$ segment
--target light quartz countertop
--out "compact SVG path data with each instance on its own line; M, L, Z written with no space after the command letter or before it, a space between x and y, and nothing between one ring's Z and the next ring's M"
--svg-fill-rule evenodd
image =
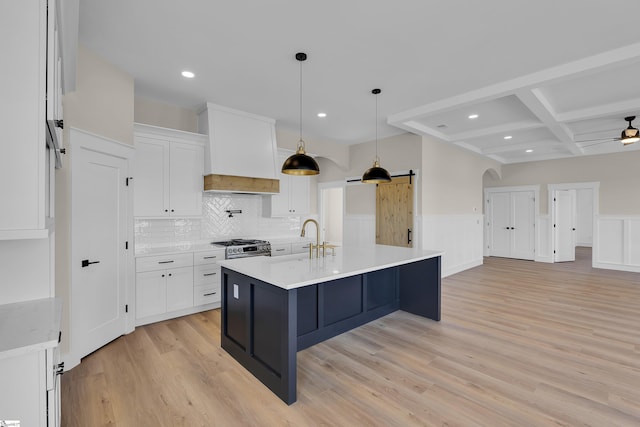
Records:
M30 301L0 305L0 359L12 357L57 346L61 328L62 298L46 298Z
M230 240L230 238L217 238L205 241L183 242L173 244L153 245L144 245L136 246L135 251L135 257L177 254L188 252L200 252L219 249L225 250L225 246L214 245L210 242L215 241ZM273 244L300 243L307 243L311 241L307 238L293 237L275 237L271 238L258 237L257 239L265 240Z
M443 255L443 251L427 250L380 245L339 247L335 249L335 255L331 255L331 250L327 250L327 255L324 257L309 259L308 254L297 254L274 257L252 257L219 261L220 265L240 273L288 290L313 284L378 270L436 257Z

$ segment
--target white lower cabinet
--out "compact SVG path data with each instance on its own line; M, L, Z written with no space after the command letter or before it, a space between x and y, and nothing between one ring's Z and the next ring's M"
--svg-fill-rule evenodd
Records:
M280 243L278 244L271 244L271 256L275 256L288 255L292 253L291 250L291 244L289 243Z
M136 324L141 325L201 311L205 309L216 308L209 304L219 304L221 300L220 280L221 268L217 261L224 258L224 248L209 251L195 252L168 255L144 256L136 258Z
M291 252L292 254L301 253L308 253L310 245L310 242L296 242L291 244Z
M215 303L220 303L221 299L221 267L217 261L224 258L224 250L210 250L212 251L199 252L194 255L194 284L193 293L194 305L201 305Z
M60 427L60 382L59 377L63 370L59 355L60 324L62 311L62 302L54 297L18 303L0 305L0 420L18 420L21 426L48 427Z
M143 257L136 259L136 319L142 319L167 313L173 311L193 307L193 253L171 255Z

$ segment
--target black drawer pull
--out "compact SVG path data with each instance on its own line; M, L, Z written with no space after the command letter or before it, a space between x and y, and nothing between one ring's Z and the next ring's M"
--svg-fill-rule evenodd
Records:
M163 264L172 263L175 261L171 260L169 261L161 261L157 263L159 264Z
M204 277L209 276L216 275L218 273L214 272L212 273L204 273L203 276L206 276Z
M213 259L218 257L216 256L207 256L203 257L203 259Z
M206 293L202 296L209 296L217 294L217 292L212 292L210 293Z

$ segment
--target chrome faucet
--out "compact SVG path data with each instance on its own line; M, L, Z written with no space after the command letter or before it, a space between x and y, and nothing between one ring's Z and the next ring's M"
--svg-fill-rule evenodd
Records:
M319 252L320 244L319 239L320 234L318 222L313 219L309 219L305 220L302 226L300 237L305 237L305 229L306 225L310 222L314 223L316 227L316 243L315 247L316 251L316 255L317 259L319 256ZM312 256L312 254L314 246L311 242L310 244L310 259Z

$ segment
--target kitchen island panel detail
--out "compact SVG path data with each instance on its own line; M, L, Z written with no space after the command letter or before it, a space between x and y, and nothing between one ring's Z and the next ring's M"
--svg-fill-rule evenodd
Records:
M296 401L296 374L297 356L296 339L297 313L296 308L297 290L286 291L256 279L222 268L222 313L221 346L225 350L288 405ZM237 285L237 294L233 291Z

